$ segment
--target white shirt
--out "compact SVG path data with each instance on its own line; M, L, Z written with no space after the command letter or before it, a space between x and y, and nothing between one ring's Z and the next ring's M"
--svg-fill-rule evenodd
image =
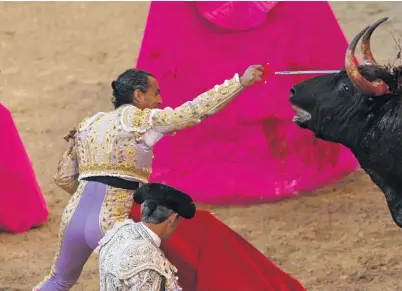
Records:
M161 243L161 240L157 234L156 234L149 228L143 223L141 222L142 225L147 232L151 237L157 246L160 247Z

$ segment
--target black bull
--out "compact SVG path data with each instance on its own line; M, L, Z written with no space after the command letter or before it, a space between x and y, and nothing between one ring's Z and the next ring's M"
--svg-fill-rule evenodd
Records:
M367 27L352 40L346 53L345 62L345 68L339 73L321 76L307 80L296 85L291 89L290 100L296 113L293 120L298 125L313 132L315 136L324 140L342 144L350 149L354 154L362 167L384 194L394 222L402 228L402 92L401 88L402 76L402 67L379 66L374 59L370 47L370 37L374 30L388 18L384 18ZM362 37L362 51L366 64L357 67L354 62L354 53L357 44Z

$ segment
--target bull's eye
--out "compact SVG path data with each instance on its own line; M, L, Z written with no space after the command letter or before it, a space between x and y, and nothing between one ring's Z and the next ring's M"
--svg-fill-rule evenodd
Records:
M345 85L343 88L345 92L349 92L350 90L349 86Z

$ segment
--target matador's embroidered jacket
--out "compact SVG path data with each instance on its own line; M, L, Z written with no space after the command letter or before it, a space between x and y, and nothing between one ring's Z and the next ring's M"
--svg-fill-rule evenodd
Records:
M181 290L176 279L175 273L178 271L168 260L141 223L136 223L129 219L124 220L126 221L116 223L113 228L106 233L95 252L99 254L100 287L100 291L177 291Z
M221 110L243 90L237 73L232 79L226 81L221 85L217 85L212 89L174 109L169 107L162 109L149 109L141 110L132 105L124 105L113 111L105 113L101 112L84 120L77 128L73 144L63 156L59 164L58 170L54 178L57 185L70 193L74 193L78 185L78 181L84 178L94 176L110 176L143 183L148 183L151 172L154 145L166 134L173 134L177 131L197 124L209 116Z

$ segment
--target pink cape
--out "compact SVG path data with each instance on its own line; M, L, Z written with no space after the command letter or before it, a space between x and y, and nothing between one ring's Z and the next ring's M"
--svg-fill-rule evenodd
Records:
M166 183L179 188L190 194L196 202L211 204L247 204L277 200L294 195L302 191L309 191L337 181L357 168L358 164L351 152L342 146L316 139L309 131L300 129L291 121L294 114L288 99L290 87L312 75L298 75L293 76L272 76L266 85L259 84L247 89L221 112L211 117L199 125L178 132L176 136L164 138L155 148L155 158L151 180ZM267 8L266 20L261 23L247 23L247 17L243 15L245 26L240 26L224 13L213 13L220 6L198 2L152 2L144 35L137 67L153 72L159 81L165 105L175 107L189 100L238 73L242 73L249 65L270 62L272 70L302 70L339 69L343 67L347 41L328 3L324 2L280 2ZM239 9L229 10L225 13L239 13ZM248 2L252 7L256 2Z
M37 182L33 168L10 113L1 103L0 106L0 130L2 142L0 144L0 230L18 233L28 231L31 227L40 225L47 221L48 215L48 209L44 198Z
M276 1L256 1L250 2L246 1L242 2L230 1L220 1L222 2L214 1L197 1L196 4L197 9L204 18L221 27L233 30L246 30L254 28L266 22L267 14L278 2Z

